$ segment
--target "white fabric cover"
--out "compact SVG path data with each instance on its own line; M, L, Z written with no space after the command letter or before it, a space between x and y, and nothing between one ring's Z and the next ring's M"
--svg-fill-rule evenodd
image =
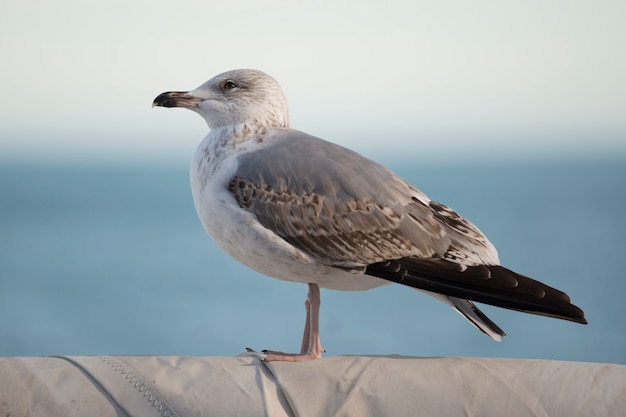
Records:
M0 357L0 416L162 416L317 416L321 417L338 416L484 416L504 417L509 416L626 416L626 366L622 365L536 360L461 358L424 358L393 356L340 356L300 363L265 363L254 357L108 356L82 356L78 357Z

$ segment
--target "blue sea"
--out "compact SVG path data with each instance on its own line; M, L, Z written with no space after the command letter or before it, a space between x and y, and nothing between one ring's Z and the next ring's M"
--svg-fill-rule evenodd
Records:
M115 354L236 355L248 348L298 351L303 327L306 286L267 278L242 266L220 251L204 232L196 216L189 187L187 166L144 165L137 168L122 164L44 165L33 163L4 163L0 168L0 355ZM481 308L509 334L500 344L484 336L447 306L419 292L395 284L364 292L322 291L321 332L326 355L353 354L398 354L416 356L459 356L541 358L626 364L626 160L602 161L548 161L534 162L474 161L415 165L407 161L387 160L381 161L436 200L448 205L475 223L498 248L503 265L565 291L587 313L588 326L485 306Z

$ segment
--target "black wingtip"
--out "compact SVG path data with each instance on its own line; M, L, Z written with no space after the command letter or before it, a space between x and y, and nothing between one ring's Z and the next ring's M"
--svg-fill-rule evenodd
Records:
M587 324L583 310L571 303L569 296L563 292L533 279L514 272L501 266L482 265L462 268L457 264L441 259L402 258L397 260L369 265L366 270L366 274L419 289L523 312L571 321L582 324Z

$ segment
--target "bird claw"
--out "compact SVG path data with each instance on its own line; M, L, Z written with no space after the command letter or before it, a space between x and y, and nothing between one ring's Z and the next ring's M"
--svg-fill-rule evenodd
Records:
M256 352L256 351L250 348L246 347L246 351L236 356L241 357L255 357L262 361L265 361L267 357L267 353L263 353L266 351L258 352Z
M298 362L321 358L321 353L325 352L325 350L318 352L311 352L296 354L287 353L278 351L264 350L258 352L250 348L246 347L246 352L239 354L238 357L255 357L265 362L273 362L277 361L284 362Z

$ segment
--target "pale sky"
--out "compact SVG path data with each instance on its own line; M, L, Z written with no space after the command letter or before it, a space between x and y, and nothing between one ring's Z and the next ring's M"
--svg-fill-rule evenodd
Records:
M99 158L125 159L147 154L155 159L188 158L208 130L202 119L192 112L176 109L151 108L152 99L163 91L192 89L216 74L233 68L258 68L280 81L290 103L292 127L375 156L377 152L435 158L466 153L543 155L550 154L626 154L626 1L409 1L201 1L142 1L0 0L0 83L1 93L0 156L7 158Z

